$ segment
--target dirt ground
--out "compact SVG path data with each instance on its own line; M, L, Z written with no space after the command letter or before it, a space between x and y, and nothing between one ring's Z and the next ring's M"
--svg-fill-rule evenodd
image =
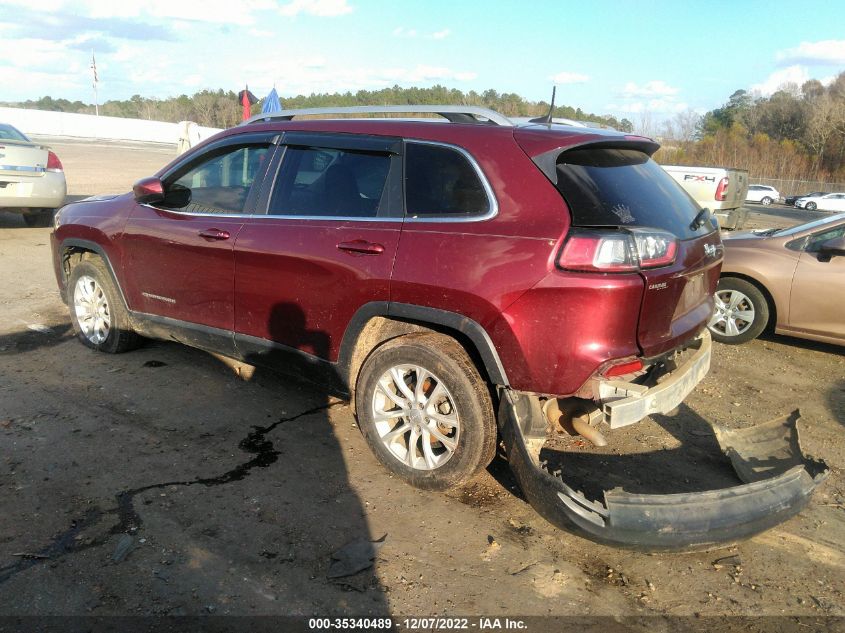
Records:
M799 517L735 547L705 553L648 555L598 545L552 527L524 502L501 458L469 488L452 494L422 493L391 477L369 453L348 404L328 398L320 388L230 362L177 344L152 341L136 352L114 356L95 353L73 340L65 305L59 300L50 261L48 229L26 229L18 216L0 213L0 526L0 615L386 615L399 616L614 615L764 615L845 616L845 428L845 349L772 335L737 348L715 344L711 373L674 416L661 416L607 436L615 450L601 452L582 442L569 442L572 463L602 474L596 479L630 480L662 492L719 455L705 421L743 428L801 408L804 451L826 460L832 473ZM170 147L54 141L65 167L71 197L127 190L135 179L149 175L174 155ZM382 539L372 569L342 579L328 579L332 553L351 541ZM777 226L798 222L786 211L778 217L755 208L751 226Z

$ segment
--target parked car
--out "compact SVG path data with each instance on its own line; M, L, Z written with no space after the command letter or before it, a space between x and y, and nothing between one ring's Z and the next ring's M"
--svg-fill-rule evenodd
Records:
M784 204L791 206L795 206L796 201L801 198L815 197L819 196L823 196L827 194L827 192L820 192L811 192L804 194L797 195L785 197Z
M816 196L802 197L795 202L795 207L802 208L812 211L816 210L823 211L845 211L845 193L830 193Z
M753 231L724 237L725 259L716 294L716 306L709 328L715 340L730 344L744 343L755 338L767 328L785 334L845 346L845 311L842 306L845 295L845 212L787 229Z
M758 202L766 206L778 201L781 198L779 192L773 187L765 185L755 184L750 184L748 190L745 200L747 202Z
M734 230L743 228L748 211L742 206L747 194L748 182L748 172L744 170L725 168L662 165L663 169L684 188L700 207L711 209L723 229Z
M44 145L32 141L21 132L9 124L0 123L0 210L22 213L27 226L45 227L50 225L54 210L63 204L66 196L66 183L62 165L57 155Z
M811 467L795 472L797 443L778 447L734 435L719 435L745 484L722 490L671 495L630 495L615 488L595 502L543 468L538 454L552 426L568 419L577 431L599 441L599 423L614 429L675 408L708 372L711 347L707 330L721 261L721 239L715 224L649 156L659 147L650 139L610 131L531 123L517 126L497 112L465 106L390 106L299 110L257 116L198 145L123 196L68 204L56 215L52 246L56 277L79 341L95 350L114 353L137 347L140 335L165 338L293 373L309 371L324 384L352 397L361 432L381 464L410 484L430 490L461 486L486 467L497 451L497 422L512 469L527 499L552 522L608 543L671 549L735 540L767 528L800 510L824 473ZM793 454L788 466L744 479L742 463L768 460L759 445ZM329 117L377 113L438 113L449 122ZM320 119L294 120L298 115L321 115Z

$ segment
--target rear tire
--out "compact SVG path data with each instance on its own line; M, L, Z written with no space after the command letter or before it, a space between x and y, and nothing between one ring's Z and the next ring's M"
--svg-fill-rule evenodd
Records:
M72 268L67 285L67 301L74 330L79 340L88 347L105 353L121 353L138 347L141 341L140 337L132 330L128 313L103 261L98 258L82 260Z
M495 456L497 431L489 388L464 350L454 339L438 334L410 334L393 339L376 348L363 363L356 385L355 399L359 426L372 451L383 465L412 486L429 490L443 490L460 487L481 472Z
M719 281L715 295L716 303L714 314L709 323L708 327L714 340L727 344L741 344L758 337L768 325L769 317L769 307L766 298L757 286L743 279L732 277L723 277Z

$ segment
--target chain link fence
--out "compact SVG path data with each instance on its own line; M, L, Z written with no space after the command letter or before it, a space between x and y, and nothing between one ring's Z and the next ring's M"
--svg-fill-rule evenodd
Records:
M749 184L761 184L775 187L783 197L809 193L809 192L820 191L828 193L834 193L845 192L845 182L833 182L787 179L769 178L749 176Z

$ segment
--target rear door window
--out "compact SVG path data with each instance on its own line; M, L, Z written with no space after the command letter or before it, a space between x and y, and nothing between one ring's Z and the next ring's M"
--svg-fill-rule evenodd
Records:
M578 226L632 226L649 227L667 230L682 239L698 237L716 229L713 223L705 223L701 228L692 229L692 222L701 209L679 184L645 153L630 149L586 148L562 152L557 161L558 188L569 206L574 224Z
M272 215L292 216L362 218L388 216L390 212L388 179L392 165L391 155L387 153L325 147L293 147L287 147L272 193L267 214Z
M476 168L462 152L447 146L409 141L406 145L405 172L406 215L411 218L468 218L484 215L491 211L491 200Z

